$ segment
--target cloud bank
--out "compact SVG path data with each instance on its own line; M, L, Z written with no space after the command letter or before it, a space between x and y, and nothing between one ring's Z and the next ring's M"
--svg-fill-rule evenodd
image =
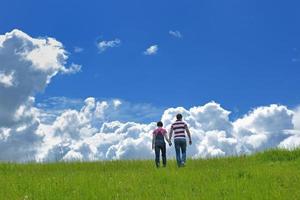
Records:
M108 119L112 112L117 113L123 109L121 104L115 104L114 100L108 101L97 101L95 98L91 97L85 100L83 106L79 109L68 109L60 113L53 121L49 121L39 125L36 131L37 134L43 136L43 140L40 141L42 145L37 150L35 156L35 160L44 161L67 160L82 160L86 161L93 160L130 159L149 159L153 158L153 153L151 149L151 134L155 126L155 122L149 123L139 123L114 120L115 118ZM202 106L197 106L187 109L180 107L166 109L160 118L168 129L178 113L182 113L192 132L193 145L188 147L188 156L195 158L205 158L219 156L224 156L246 154L250 154L254 152L276 147L287 148L294 148L300 145L300 138L295 127L299 126L295 120L298 113L287 108L281 105L274 105L259 107L251 111L246 115L234 121L230 121L229 117L230 112L214 102L210 102ZM174 149L168 147L168 156L174 157Z
M189 108L177 107L162 110L146 104L132 104L118 99L106 100L98 100L94 97L90 97L83 100L74 100L66 98L56 98L37 104L34 97L37 93L42 92L57 74L75 73L80 70L79 65L73 64L67 68L67 54L62 44L53 38L33 38L18 30L15 30L0 36L0 156L0 160L22 162L30 161L49 162L65 160L84 160L82 161L121 159L152 159L154 155L151 149L151 134L155 126L155 122L149 123L142 123L148 121L162 120L168 130L177 113L182 113L192 132L193 145L188 147L188 156L195 158L203 158L247 154L266 149L277 147L291 149L300 146L300 109L290 109L283 105L275 104L256 108L250 111L245 115L235 120L230 120L230 111L225 109L219 104L213 101L206 104ZM168 147L167 152L170 157L174 156L174 147Z

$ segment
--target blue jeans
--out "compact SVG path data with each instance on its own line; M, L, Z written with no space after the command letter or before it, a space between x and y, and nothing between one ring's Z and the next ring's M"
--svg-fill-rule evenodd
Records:
M186 145L187 147L186 139L176 139L174 140L176 155L177 164L179 167L182 166L186 161ZM182 153L182 157L181 155Z
M167 163L166 156L166 145L163 141L163 143L156 143L155 146L155 159L156 167L159 167L160 165L160 153L161 151L163 166L166 167L166 161Z

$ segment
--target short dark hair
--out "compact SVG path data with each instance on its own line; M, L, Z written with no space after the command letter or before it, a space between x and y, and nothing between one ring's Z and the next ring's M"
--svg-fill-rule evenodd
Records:
M181 120L182 119L182 115L180 113L176 115L177 120Z
M160 121L158 122L157 123L158 128L159 127L163 127L163 123Z

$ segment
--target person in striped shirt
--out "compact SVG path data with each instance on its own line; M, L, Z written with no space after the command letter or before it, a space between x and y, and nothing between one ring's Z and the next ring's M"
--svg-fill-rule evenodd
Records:
M187 134L189 139L189 143L190 145L192 144L191 135L189 129L187 125L183 120L182 122L182 116L181 114L177 114L176 116L177 120L172 124L169 133L169 141L171 141L172 135L174 131L174 143L176 154L176 158L178 167L182 167L185 166L186 158L186 148L187 144L186 139L186 132Z
M157 128L153 131L152 148L155 152L155 161L156 167L159 167L160 165L160 151L162 156L163 167L166 167L166 161L167 163L166 154L166 146L165 139L170 145L170 140L169 142L167 135L167 131L163 128L163 124L161 121L157 122Z

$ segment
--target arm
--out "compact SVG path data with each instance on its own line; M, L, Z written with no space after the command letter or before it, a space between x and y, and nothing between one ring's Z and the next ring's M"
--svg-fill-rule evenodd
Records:
M169 141L167 134L167 131L165 131L164 136L165 140L169 143L170 143L170 139Z
M191 145L192 144L191 135L191 134L187 125L186 124L185 129L189 138L189 144Z
M171 144L171 140L173 131L173 127L171 126L169 133L169 144Z
M155 146L155 139L156 135L154 134L153 133L152 144L152 150L154 150Z

